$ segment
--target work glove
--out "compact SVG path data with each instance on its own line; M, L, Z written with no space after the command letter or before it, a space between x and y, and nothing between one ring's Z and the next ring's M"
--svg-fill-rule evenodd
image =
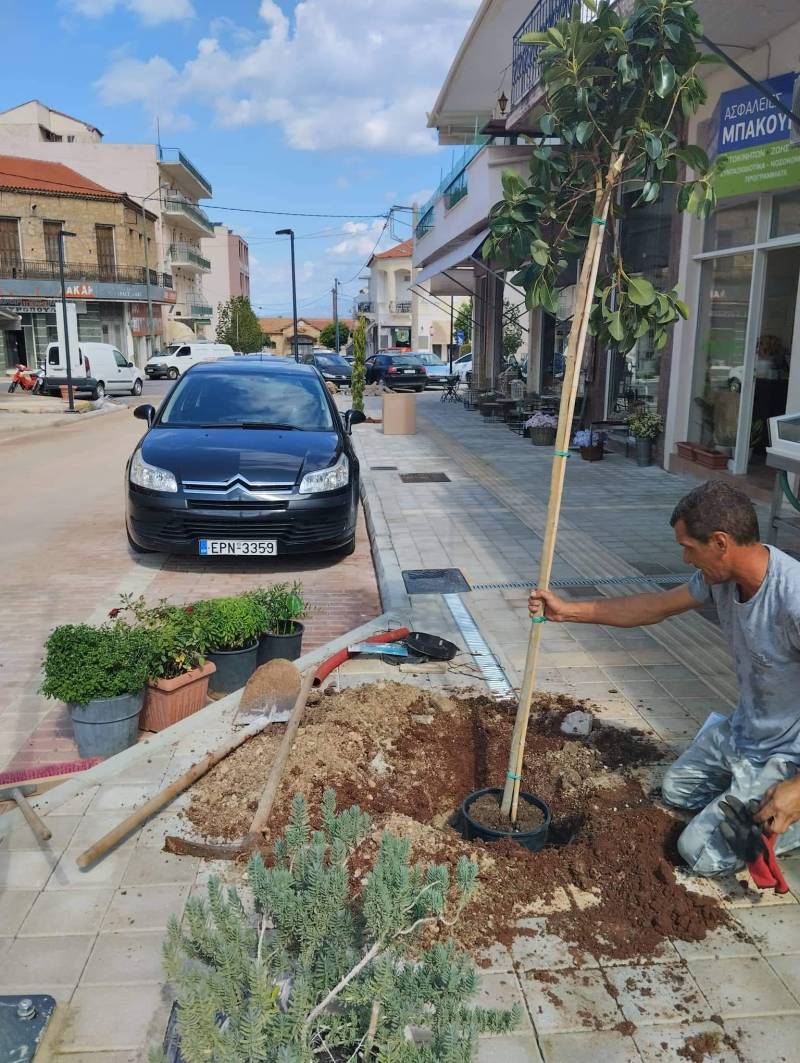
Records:
M730 794L719 806L725 818L720 825L720 832L734 853L746 863L749 873L759 889L773 888L778 895L787 893L789 888L778 865L774 850L778 835L765 835L753 818L760 805L758 800L752 799L746 805Z

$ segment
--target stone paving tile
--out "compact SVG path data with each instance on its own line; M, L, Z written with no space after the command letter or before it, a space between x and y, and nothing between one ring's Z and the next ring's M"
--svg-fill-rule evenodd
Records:
M59 1054L53 1057L53 1063L141 1063L141 1058L137 1050L109 1052L83 1052Z
M113 1051L127 1049L137 1050L138 1059L145 1059L147 1054L143 1049L162 1040L169 1010L166 994L156 985L99 985L78 989L74 994L59 1045L61 1053Z
M613 1030L623 1019L622 1013L610 991L603 971L590 969L585 971L531 972L521 975L521 983L530 1014L539 1035L570 1031L581 1032L590 1026L595 1029Z
M638 1026L656 1023L673 1022L702 1016L707 1010L706 1002L691 974L683 966L675 965L638 966L634 965L612 967L605 972L609 983L616 989L618 1003L626 1019Z
M759 953L756 946L742 929L735 925L731 927L723 926L715 929L708 933L702 941L690 942L674 939L673 944L681 958L685 960L745 957L757 957Z
M117 890L111 903L102 921L101 932L120 931L142 931L165 930L169 919L173 915L180 919L189 893L189 885L155 885L131 887Z
M48 982L59 985L77 985L92 946L93 935L65 935L61 932L50 936L25 938L19 937L9 946L3 957L3 969L0 975L0 992L18 992L8 987L16 982L31 984L37 981Z
M679 1058L689 1058L687 1044L691 1047L691 1039L697 1037L712 1037L717 1041L718 1049L703 1053L703 1063L742 1063L742 1058L735 1050L724 1043L725 1029L716 1023L704 1022L674 1025L666 1024L638 1029L632 1037L644 1063L672 1063ZM761 1059L766 1063L768 1056ZM678 1055L683 1050L683 1056Z
M733 1031L740 1060L757 1063L794 1063L798 1056L798 1045L800 1045L800 1015L777 1015L769 1017L737 1019L725 1025Z
M81 979L81 986L121 985L131 983L158 983L163 980L162 949L164 938L163 930L155 931L101 933L96 939Z
M200 864L199 859L192 857L179 857L153 849L137 848L131 855L121 880L121 888L133 887L142 885L193 884Z
M10 851L26 850L47 852L57 856L69 845L75 830L82 818L78 815L65 815L57 817L47 817L47 825L51 832L52 836L47 842L40 841L25 821L11 831L2 846Z
M751 937L754 943L764 956L800 955L800 905L787 905L778 909L770 908L755 908L736 910L735 917L737 921ZM800 961L795 962L800 966Z
M567 1033L549 1034L540 1038L541 1049L545 1063L625 1063L640 1063L641 1057L632 1038L615 1031L598 1031L582 1033Z
M712 1013L719 1014L723 1019L748 1016L760 1016L800 1011L800 1003L784 986L781 980L765 960L757 958L737 958L733 959L715 959L691 961L688 966L703 994L709 1002Z
M97 933L113 895L113 889L75 889L62 891L45 891L39 894L19 932L20 937L36 937L50 935L76 935Z
M85 872L77 867L76 858L84 851L79 848L70 848L65 851L48 881L46 887L47 891L71 889L75 887L96 888L116 887L121 879L131 855L131 849L124 847L111 852Z
M522 1035L508 1035L493 1037L480 1037L479 1042L476 1063L542 1063L542 1057L535 1037Z
M521 920L520 925L525 931L512 939L511 952L515 965L522 971L535 969L550 970L561 968L588 967L597 967L597 961L593 956L547 931L547 921L544 917Z
M58 856L42 851L0 851L0 879L3 889L40 889L44 887L58 861Z
M0 894L0 936L10 938L16 934L36 900L38 896L38 890L12 889L4 888Z
M509 1008L515 1003L519 1004L522 1011L520 1023L517 1029L521 1032L525 1032L531 1028L530 1018L525 1007L523 995L516 975L512 972L498 972L483 975L480 979L479 989L471 1001L472 1005L487 1008Z

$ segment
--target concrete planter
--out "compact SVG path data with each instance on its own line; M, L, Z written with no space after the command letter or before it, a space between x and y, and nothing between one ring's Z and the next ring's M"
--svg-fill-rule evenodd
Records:
M208 689L210 677L216 670L216 665L211 661L207 661L203 667L194 669L189 672L177 677L149 682L146 688L144 705L140 720L140 726L142 730L157 732L162 730L202 709L208 703Z
M646 467L651 465L653 460L652 454L653 448L653 441L648 438L636 438L636 457L637 465L641 467Z
M74 735L80 757L110 757L135 744L138 738L139 718L144 698L144 690L131 694L108 698L94 699L84 704L69 703L68 708L72 721Z

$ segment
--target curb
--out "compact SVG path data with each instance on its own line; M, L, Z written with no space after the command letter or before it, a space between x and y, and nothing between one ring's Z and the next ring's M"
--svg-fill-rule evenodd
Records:
M38 427L26 427L19 432L0 439L0 446L24 441L40 434L48 429L63 427L74 427L96 417L122 411L128 407L111 405L95 410L91 410L79 415L64 415L46 425ZM0 428L2 428L2 414L0 414ZM33 414L29 416L42 416Z

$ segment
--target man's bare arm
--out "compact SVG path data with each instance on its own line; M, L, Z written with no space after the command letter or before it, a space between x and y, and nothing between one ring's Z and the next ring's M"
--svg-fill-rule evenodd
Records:
M608 598L579 601L570 601L562 599L550 591L536 590L532 591L529 598L529 612L533 616L543 613L547 619L556 622L590 623L620 627L632 627L652 625L671 617L696 608L701 604L691 594L685 585L662 592L645 593L619 598Z

